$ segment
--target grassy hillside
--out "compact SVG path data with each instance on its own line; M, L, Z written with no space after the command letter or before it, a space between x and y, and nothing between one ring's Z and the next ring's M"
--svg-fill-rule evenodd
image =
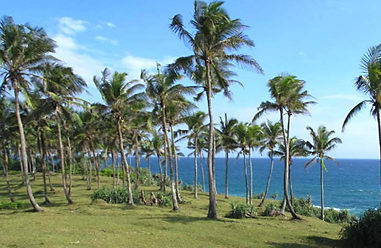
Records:
M56 175L51 179L55 182L56 193L49 196L53 204L49 206L44 206L45 211L41 213L36 213L25 210L0 210L0 247L297 247L339 247L338 235L341 225L325 223L316 218L304 217L302 221L290 221L288 217L260 217L253 219L235 220L224 217L230 208L229 203L240 198L234 197L227 200L220 196L218 200L218 207L219 221L213 221L205 219L207 208L207 195L201 194L198 200L193 199L190 192L182 192L187 203L181 205L181 210L175 213L170 208L143 206L110 205L100 201L92 203L89 196L92 192L85 189L86 182L79 177L74 177L73 198L76 203L70 206L66 204L60 184L60 175ZM12 180L18 201L26 201L24 189L18 176L14 175ZM42 180L39 175L32 184L37 198L41 203ZM7 201L6 189L4 179L0 178L0 201ZM103 178L103 184L108 182L110 178Z

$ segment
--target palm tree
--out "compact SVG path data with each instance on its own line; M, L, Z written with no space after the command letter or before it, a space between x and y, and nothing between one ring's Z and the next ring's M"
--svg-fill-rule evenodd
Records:
M172 203L173 210L175 211L179 209L178 204L178 194L176 190L175 168L174 159L175 158L173 146L170 141L168 131L172 131L169 126L170 121L169 110L175 106L181 108L188 104L188 102L184 97L185 94L194 94L194 87L187 87L181 84L176 84L176 81L182 78L178 74L169 72L162 73L160 70L159 65L157 65L157 74L149 75L146 71L142 71L141 78L147 83L146 92L147 95L150 99L154 107L153 111L160 120L164 138L165 163L169 163L171 181Z
M202 1L195 1L194 8L194 14L191 23L195 30L194 34L186 30L183 23L181 15L175 15L172 20L170 27L178 36L192 47L193 54L189 56L178 58L171 68L179 71L182 70L190 75L199 67L203 68L203 80L202 85L207 96L208 113L209 117L208 162L209 192L209 201L208 218L217 219L216 202L216 190L214 170L214 127L212 107L212 99L215 88L223 89L226 94L232 81L226 79L221 68L222 64L226 65L232 62L247 65L252 68L255 68L258 72L262 72L262 69L254 59L247 55L227 53L230 51L237 50L243 46L253 47L254 43L242 32L245 27L239 19L231 19L226 10L222 8L223 2L214 1L208 4ZM212 78L217 78L220 80L212 80Z
M198 159L197 155L199 148L198 139L199 141L199 136L201 132L205 126L204 123L207 116L207 114L201 111L198 111L190 115L183 118L184 123L188 126L188 130L185 131L189 134L183 137L189 139L189 144L193 143L192 145L194 149L194 198L198 199L198 162L197 164Z
M94 82L100 93L105 103L104 107L107 109L108 113L112 115L118 132L119 144L119 149L124 167L124 172L127 179L128 195L128 204L133 205L132 189L131 182L129 165L126 157L123 136L123 126L126 120L124 113L126 108L133 108L144 103L144 94L140 91L144 86L135 80L127 81L127 74L115 72L110 79L110 74L107 68L102 72L102 77L100 78L94 77Z
M362 101L352 108L346 117L343 123L342 128L342 132L351 119L366 106L370 104L371 108L370 113L377 121L378 138L379 146L379 156L380 170L379 168L380 185L381 187L381 119L380 115L381 105L381 43L380 45L371 47L368 49L368 53L364 55L361 61L361 68L363 71L363 75L359 76L356 81L355 84L357 90L362 92L369 98Z
M220 144L225 153L225 198L229 197L228 185L229 157L229 153L234 150L237 146L237 142L234 138L234 130L237 124L238 124L238 120L236 119L229 119L227 118L227 114L225 112L225 116L224 121L220 116L220 129L217 129L218 134L219 133L221 140Z
M334 159L326 154L335 148L338 143L342 143L341 139L337 137L330 137L336 132L327 130L326 126L319 126L316 132L310 127L307 127L307 130L309 130L311 138L312 138L312 142L307 142L307 145L310 149L310 153L314 156L310 161L306 163L306 167L310 165L314 162L320 163L320 175L321 197L321 219L324 220L324 170L326 170L325 159L333 160Z
M311 97L306 90L304 90L305 81L297 79L297 76L278 76L268 81L269 92L274 101L274 102L267 101L260 104L259 111L254 117L253 122L268 111L278 111L280 116L280 121L282 129L282 135L286 158L284 161L285 164L284 169L284 196L288 207L294 219L300 219L300 217L295 213L289 197L289 158L290 136L291 116L297 114L304 114L308 113L307 106L315 102L312 101L306 101L306 99ZM287 120L285 124L284 115L287 115ZM284 208L282 208L282 213L284 213Z
M0 62L0 73L3 77L3 83L0 89L1 91L8 87L12 87L14 92L15 113L19 130L22 163L23 167L23 176L29 200L35 211L41 212L42 209L35 200L27 171L28 162L27 149L23 123L20 114L20 91L28 92L30 75L31 76L41 73L41 64L53 59L50 54L54 52L55 45L54 41L47 36L43 29L36 27L32 27L29 25L16 25L11 17L4 17L0 22Z
M249 204L249 184L248 171L246 155L248 154L249 150L249 145L248 147L250 136L249 138L248 129L249 125L246 123L241 123L243 122L239 123L235 126L234 133L235 139L237 143L237 148L241 149L238 153L238 156L242 154L243 156L243 165L245 180L245 188L246 204Z
M268 151L268 156L270 159L270 165L268 177L266 185L265 192L261 201L258 207L261 207L264 203L268 193L271 181L273 171L274 163L275 147L279 144L281 137L282 134L281 125L279 122L273 123L272 122L268 120L267 122L261 124L262 129L264 134L264 138L262 148L261 146L260 151L263 152L266 148Z

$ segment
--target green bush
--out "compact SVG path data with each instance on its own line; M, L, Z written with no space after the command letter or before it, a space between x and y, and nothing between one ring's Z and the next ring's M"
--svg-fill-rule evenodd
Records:
M102 170L101 169L100 174L102 176L113 177L113 170L110 168L106 168Z
M181 187L182 190L187 191L193 192L194 190L194 186L192 185L187 184L183 184ZM197 188L198 191L202 191L202 186L200 185L198 185Z
M119 188L110 188L104 187L93 192L90 197L91 197L92 201L99 199L106 201L108 203L113 204L128 203L128 190L125 188L117 187ZM137 191L133 191L133 199L135 204L139 203L139 192Z
M0 202L0 209L8 209L13 210L29 208L30 206L30 204L26 202L7 202L4 201Z
M355 218L352 218L348 225L344 227L341 231L341 239L347 243L347 247L381 247L381 209L368 209L359 219Z
M280 208L274 203L270 203L266 205L265 209L262 214L264 216L274 216L279 215Z
M167 193L159 192L156 197L158 199L160 207L161 206L165 206L163 207L171 206L172 204L172 202L171 193Z
M254 206L250 205L240 202L233 202L229 205L231 205L231 210L226 216L226 217L231 218L240 219L245 218L248 216L252 216L256 215L255 209Z

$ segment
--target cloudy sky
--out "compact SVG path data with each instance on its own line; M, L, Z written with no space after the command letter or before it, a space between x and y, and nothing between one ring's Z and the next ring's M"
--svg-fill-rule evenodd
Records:
M218 95L213 102L216 119L225 113L243 121L250 121L261 101L269 100L266 84L269 79L282 73L288 73L306 81L306 88L316 99L318 103L310 108L311 116L295 116L292 125L292 135L302 138L309 138L305 128L308 124L314 128L322 124L336 131L344 142L331 154L339 158L377 158L378 154L376 124L374 119L370 117L368 108L356 116L342 134L341 127L343 120L350 109L365 97L354 90L354 78L362 73L359 64L362 56L368 48L381 42L379 12L381 5L379 0L255 0L227 0L224 5L233 18L239 18L250 27L246 31L256 44L255 48L240 51L256 58L264 70L265 75L259 75L252 71L237 69L238 75L237 79L243 83L245 87L233 86L234 98L232 102ZM168 27L172 16L181 12L187 24L192 14L193 1L189 0L178 1L174 0L148 1L135 0L121 1L89 1L38 0L32 1L14 0L2 3L2 14L13 16L17 23L30 23L44 28L57 43L56 56L70 66L88 82L91 95L85 96L88 100L101 101L91 81L93 75L98 75L104 67L127 72L131 79L138 78L141 69L154 70L157 61L163 65L171 62L177 57L190 54L188 47L173 34ZM275 113L262 118L277 120ZM206 110L205 103L201 101L200 108Z

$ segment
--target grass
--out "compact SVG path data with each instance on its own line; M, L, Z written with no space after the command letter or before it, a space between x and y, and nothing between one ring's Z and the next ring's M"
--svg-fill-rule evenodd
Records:
M243 200L235 196L228 199L218 196L218 209L219 219L215 221L205 219L208 201L206 194L200 194L199 200L193 199L190 192L183 191L182 193L186 201L178 212L172 212L170 208L143 206L110 205L101 201L91 202L90 197L91 191L86 190L86 182L75 176L72 197L75 202L72 206L66 204L60 183L60 174L52 178L57 193L50 193L50 200L54 203L49 206L44 206L44 213L30 212L31 209L13 210L0 210L0 247L168 247L277 247L281 248L290 247L298 248L303 247L340 247L338 236L341 226L337 224L326 223L316 218L304 217L302 221L293 221L288 217L260 217L253 219L236 220L223 217L230 211L230 201ZM18 175L12 174L12 186L15 191L15 197L17 201L27 201L24 188ZM38 202L42 202L42 179L39 174L33 184L33 188ZM8 201L3 177L0 182L0 202ZM102 178L102 184L110 183L110 178ZM155 188L143 188L147 190L158 190ZM96 182L92 185L96 189Z

